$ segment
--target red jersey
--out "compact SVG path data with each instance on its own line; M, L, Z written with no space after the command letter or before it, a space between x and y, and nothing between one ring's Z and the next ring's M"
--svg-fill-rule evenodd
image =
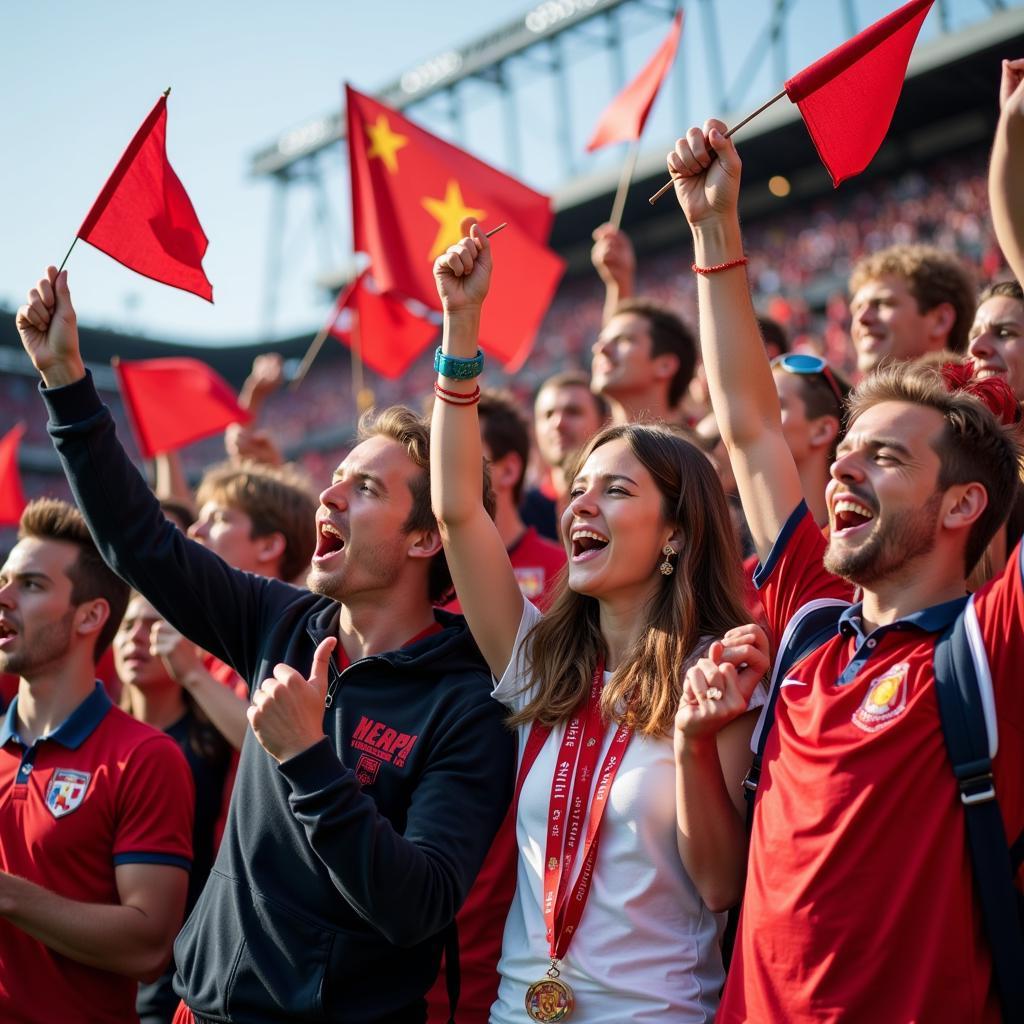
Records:
M95 689L55 731L26 748L18 738L16 699L0 723L0 869L38 884L65 898L91 903L118 904L115 867L137 862L190 868L194 794L190 770L175 741L112 706L100 683ZM135 1019L136 982L128 977L86 966L57 953L0 916L0 1019L7 1021L59 1021L63 1024L118 1024Z
M567 562L566 550L559 544L540 535L534 527L528 527L517 542L507 551L522 594L542 611L547 610L553 597L556 578ZM457 598L444 606L445 610L462 615L461 606Z
M964 610L966 598L922 610L864 635L857 604L844 611L836 636L792 667L780 684L774 727L767 741L754 818L740 931L717 1022L784 1021L805 1024L845 1021L997 1022L1001 1015L991 983L991 962L974 895L961 803L946 750L934 689L933 656L936 637ZM996 789L1009 836L1016 837L1024 827L1024 693L1018 680L1024 658L1024 598L1019 547L1003 575L978 594L973 604L990 664L1000 746L994 764ZM800 606L816 598L848 598L848 587L822 568L826 541L803 504L787 524L756 578L770 627L777 637Z

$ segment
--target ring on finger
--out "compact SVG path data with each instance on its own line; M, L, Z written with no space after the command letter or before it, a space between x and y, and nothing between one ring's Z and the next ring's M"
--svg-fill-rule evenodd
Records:
M706 692L706 697L710 700L716 701L722 699L723 695L722 691L717 687L709 687Z

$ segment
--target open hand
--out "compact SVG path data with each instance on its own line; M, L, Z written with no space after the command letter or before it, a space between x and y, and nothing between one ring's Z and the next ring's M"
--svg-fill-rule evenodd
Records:
M673 181L677 199L691 227L728 215L736 215L741 171L741 162L733 142L725 136L726 126L721 120L712 119L705 122L704 128L691 127L685 137L677 140L675 148L667 157L667 166Z
M153 623L150 632L150 654L161 658L168 672L178 683L183 685L191 673L203 667L197 647L166 621L161 620Z
M265 679L253 693L252 702L247 711L248 720L258 741L279 763L292 758L319 742L324 736L323 721L331 658L338 642L337 637L329 637L319 644L314 654L310 678L306 678L291 666L281 663L276 666L272 677Z
M436 286L445 312L450 313L468 310L479 310L488 291L492 267L491 251L489 243L483 232L474 220L467 217L460 226L466 236L435 260L433 270Z
M247 460L271 466L281 466L284 462L284 457L269 431L252 429L236 423L226 427L224 438L226 453L235 464Z
M67 272L63 271L58 275L56 267L50 266L34 288L29 291L27 303L19 308L16 317L16 325L25 350L48 386L55 386L72 382L84 376L79 347L76 318L67 281Z

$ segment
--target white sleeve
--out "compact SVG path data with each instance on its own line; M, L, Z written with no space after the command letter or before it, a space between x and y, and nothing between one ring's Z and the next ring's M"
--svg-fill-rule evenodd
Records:
M528 635L542 617L541 612L528 600L523 601L523 612L509 663L500 680L496 680L491 694L494 699L504 704L514 712L518 712L531 701L536 692L537 682L533 677L530 665Z

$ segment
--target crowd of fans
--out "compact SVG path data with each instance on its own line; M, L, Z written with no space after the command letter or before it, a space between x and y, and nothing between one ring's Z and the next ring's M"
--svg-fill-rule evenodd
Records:
M349 383L317 373L289 392L278 356L259 356L239 396L255 421L139 469L117 394L96 388L82 358L67 277L49 267L17 314L22 343L44 385L45 418L33 379L9 375L2 386L31 446L55 445L68 485L26 472L30 502L0 573L0 1014L2 1019L194 1024L314 1019L363 1022L668 1021L1019 1020L1024 1012L1024 951L1013 883L1024 856L1024 707L1017 678L1024 653L1024 498L1020 485L1024 388L1024 61L1005 61L992 162L966 156L739 230L740 156L717 122L678 141L668 160L694 252L637 254L627 233L607 224L595 230L594 281L569 281L550 310L528 369L512 378L489 367L483 389L476 331L501 242L491 246L475 224L434 263L446 326L438 373L424 358L398 381L374 381L376 412L338 404Z

